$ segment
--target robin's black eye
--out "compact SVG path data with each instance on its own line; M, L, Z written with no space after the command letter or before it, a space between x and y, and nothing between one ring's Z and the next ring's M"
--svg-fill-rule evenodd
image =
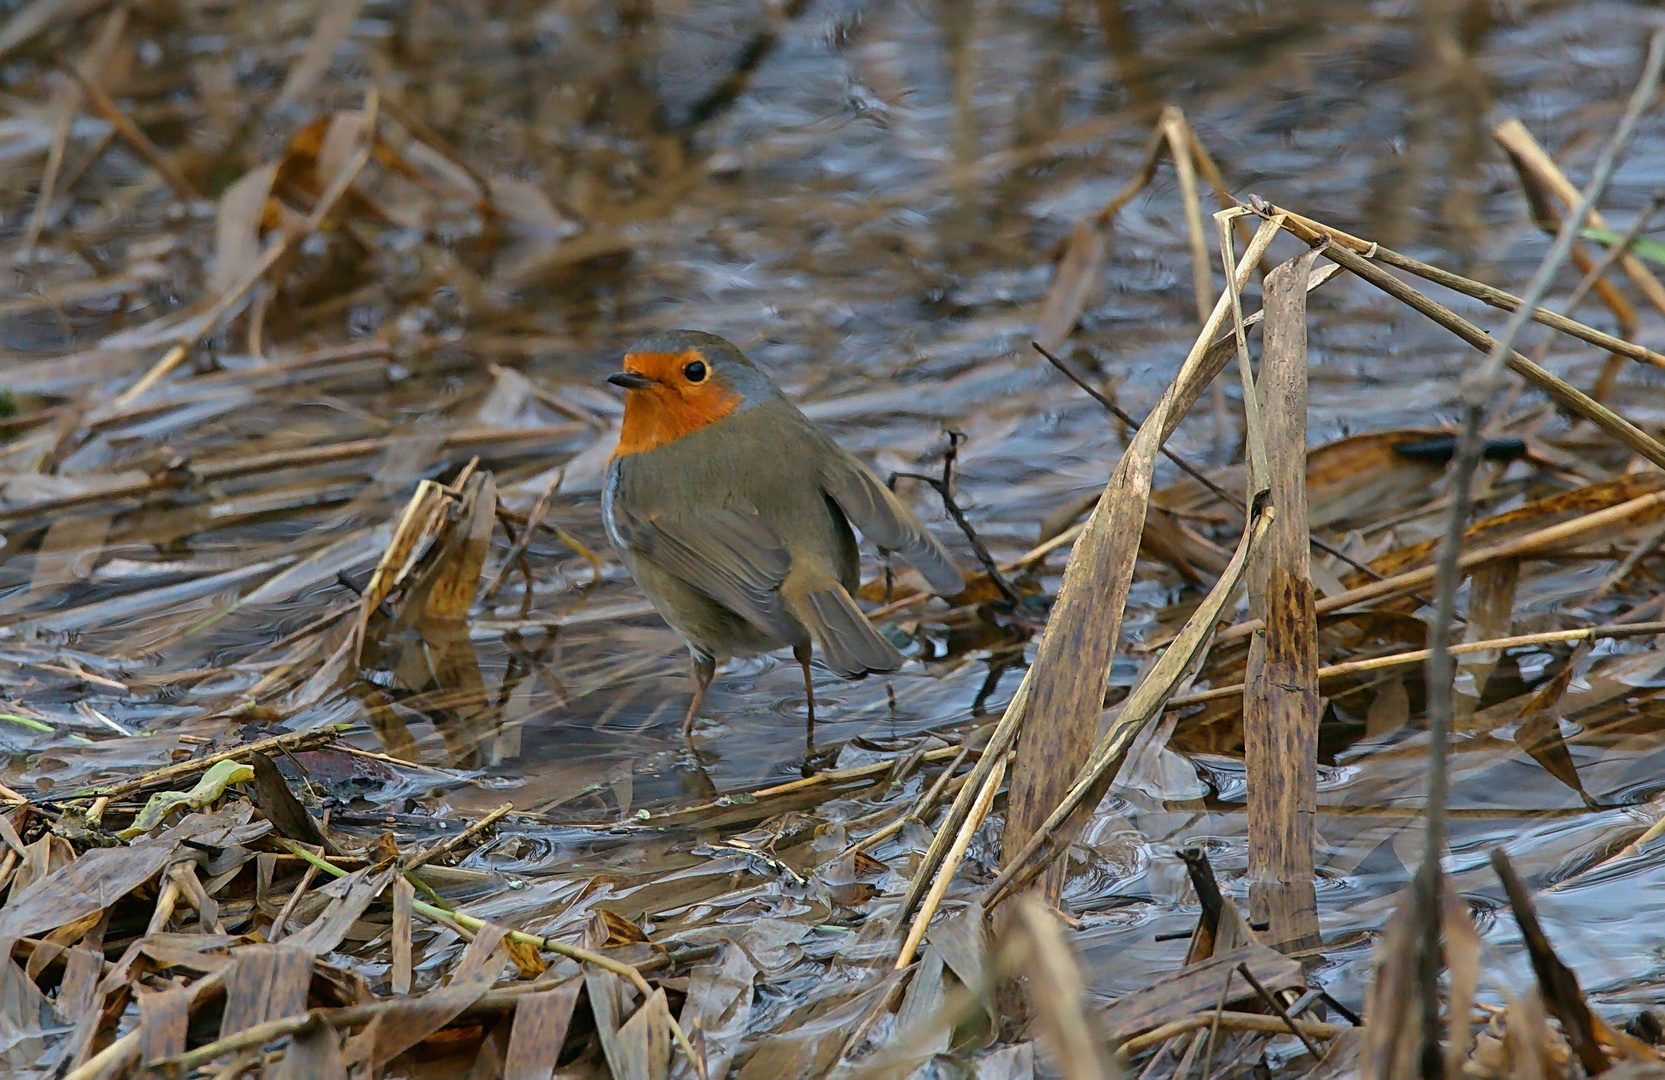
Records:
M704 362L696 360L689 363L683 368L683 374L688 383L697 384L702 382L707 378L708 370Z

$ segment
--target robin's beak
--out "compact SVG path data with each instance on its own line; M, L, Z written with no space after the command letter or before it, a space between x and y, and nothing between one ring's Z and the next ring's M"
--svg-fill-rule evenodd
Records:
M644 390L656 385L655 380L636 372L626 371L620 371L608 376L606 381L614 385L633 390Z

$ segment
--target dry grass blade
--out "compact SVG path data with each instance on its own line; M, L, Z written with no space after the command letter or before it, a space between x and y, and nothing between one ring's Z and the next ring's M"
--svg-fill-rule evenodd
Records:
M1032 729L1021 743L1012 778L1003 848L1007 859L1023 848L1059 801L1088 756L1102 703L1103 689L1118 640L1122 615L1141 536L1158 448L1208 380L1203 378L1203 360L1230 310L1230 295L1222 295L1170 388L1131 443L1073 551L1060 591L1028 678L1029 698L1026 710L1049 718L1046 726ZM1236 280L1243 281L1277 232L1277 222L1263 224L1236 269ZM1062 875L1054 875L1047 883L1048 894L1056 897L1062 886Z
M394 996L405 996L411 992L413 975L412 906L415 896L415 888L407 876L401 875L392 882L391 964L389 987ZM310 873L315 867L308 867Z
M1264 342L1258 388L1268 461L1269 499L1277 513L1264 542L1248 560L1249 614L1265 623L1265 631L1251 637L1244 692L1244 733L1248 789L1248 823L1252 906L1257 919L1270 922L1271 941L1295 948L1316 940L1318 931L1313 862L1316 768L1320 713L1315 596L1310 573L1306 487L1307 348L1306 343L1306 282L1315 251L1277 267L1266 279Z
M1247 966L1262 984L1278 992L1303 986L1300 963L1259 943L1248 943L1154 978L1145 986L1116 1000L1104 1013L1101 1021L1112 1039L1126 1039L1197 1013L1211 1014L1215 1006L1254 999L1255 991L1240 979L1227 977Z
M1192 149L1193 137L1181 111L1174 106L1166 106L1157 124L1167 142L1170 158L1174 164L1185 215L1192 260L1193 290L1199 324L1208 322L1213 294L1209 249L1198 196Z
M553 989L521 998L515 1008L514 1023L504 1065L503 1080L551 1080L561 1047L564 1042L582 984L581 980L571 979Z
M507 961L502 945L507 930L487 923L468 946L446 985L419 997L406 999L382 1015L379 1023L373 1027L374 1039L369 1057L372 1070L377 1070L403 1052L444 1027L489 990Z
M1399 900L1375 948L1375 971L1368 993L1364 1014L1368 1019L1359 1060L1361 1080L1406 1080L1417 1075L1422 1058L1420 986L1417 969L1417 899L1411 886L1400 892Z

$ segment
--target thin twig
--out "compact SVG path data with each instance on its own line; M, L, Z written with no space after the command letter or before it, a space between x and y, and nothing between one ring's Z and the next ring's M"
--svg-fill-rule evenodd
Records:
M898 472L891 474L889 482L893 488L896 479L907 478L923 482L937 492L946 510L967 539L976 557L1008 604L1015 608L1021 604L1021 598L1004 577L998 565L969 522L953 495L953 472L959 446L967 437L963 433L952 430L945 432L949 439L949 447L945 454L941 479L911 472Z
M532 541L536 528L542 523L550 502L564 477L564 470L557 470L547 484L524 522L524 530L518 538L512 540L511 549L491 581L481 595L482 601L488 602L493 599L506 579L510 566L523 558ZM507 517L506 513L499 507L499 517Z
M1220 1029L1277 1034L1286 1032L1286 1027L1280 1018L1263 1014L1221 1010L1202 1012L1170 1022L1123 1041L1117 1048L1118 1056L1126 1060L1184 1033L1210 1026L1210 1047L1201 1076L1210 1076L1213 1055L1212 1038ZM1317 1038L1333 1038L1342 1030L1339 1026L1322 1021L1297 1020L1298 1030ZM1228 970L1228 981L1233 973Z
M1306 1032L1295 1022L1282 1002L1266 988L1254 974L1246 962L1237 964L1237 970L1250 984L1257 994L1286 1024L1290 1032L1298 1037L1303 1043L1315 1062L1322 1059L1323 1052Z

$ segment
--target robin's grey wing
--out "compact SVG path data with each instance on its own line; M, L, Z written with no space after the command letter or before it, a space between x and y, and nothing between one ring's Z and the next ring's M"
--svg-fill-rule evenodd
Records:
M961 571L948 551L926 528L919 518L864 465L828 439L829 449L822 463L822 489L843 511L850 522L875 544L898 553L919 570L934 591L944 597L963 591L964 583Z
M780 537L751 504L733 501L719 508L638 515L613 507L613 527L633 554L676 577L757 626L782 633L784 616L778 591L791 566L789 551Z

